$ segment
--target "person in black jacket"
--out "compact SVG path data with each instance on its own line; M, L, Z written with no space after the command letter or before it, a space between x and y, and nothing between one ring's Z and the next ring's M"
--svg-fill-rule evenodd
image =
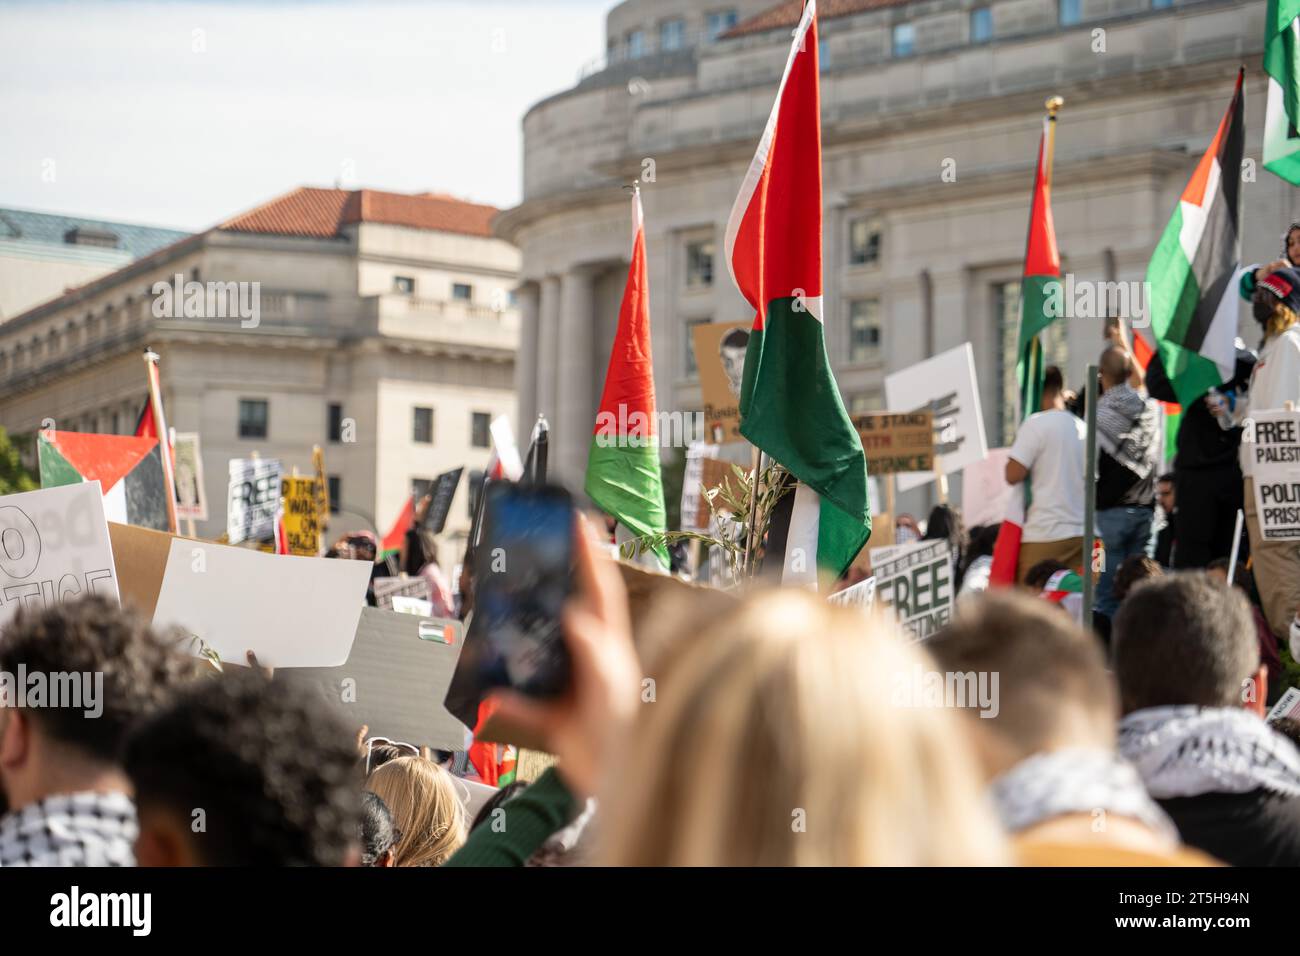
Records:
M1212 560L1230 555L1237 510L1243 507L1243 480L1238 460L1242 428L1222 429L1203 401L1198 400L1183 408L1178 435L1174 471L1178 500L1173 532L1177 545L1173 555L1173 568L1205 568ZM1178 402L1158 354L1151 359L1146 371L1145 382L1150 396L1163 402ZM1233 380L1219 387L1222 391L1246 389L1256 360L1253 352L1238 348ZM1244 550L1239 559L1245 562Z
M1268 667L1262 664L1252 616L1245 596L1204 572L1181 572L1140 583L1126 598L1112 622L1113 663L1124 715L1120 725L1119 752L1136 767L1148 792L1176 824L1184 842L1232 865L1300 865L1300 750L1265 722Z

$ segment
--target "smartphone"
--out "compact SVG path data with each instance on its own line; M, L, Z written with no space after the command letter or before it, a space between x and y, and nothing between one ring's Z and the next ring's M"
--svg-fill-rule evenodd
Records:
M478 668L481 686L507 686L533 697L552 697L561 694L569 685L570 661L559 623L563 606L573 592L574 506L570 494L559 486L490 482L485 502L483 537L475 552L475 627L483 636Z

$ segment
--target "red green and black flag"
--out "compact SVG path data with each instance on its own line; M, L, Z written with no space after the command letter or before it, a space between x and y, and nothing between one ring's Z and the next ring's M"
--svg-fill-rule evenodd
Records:
M631 261L590 450L584 490L597 506L639 537L664 535L667 525L658 445L645 239L641 198L638 190L632 200L633 241ZM666 569L670 565L667 550L661 538L651 550Z
M38 434L38 462L42 488L99 480L104 500L105 515L109 521L166 531L170 529L167 505L166 487L160 443L156 437L106 435L49 430Z
M871 529L865 457L860 439L848 416L828 360L823 319L822 262L822 190L820 105L816 2L808 0L799 23L773 109L733 209L726 231L726 259L734 283L756 312L746 354L740 400L741 434L801 482L800 497L813 506L800 509L815 521L816 568L839 577L866 543Z
M1240 71L1233 97L1212 140L1193 173L1155 249L1148 267L1150 333L1168 379L1183 407L1200 399L1208 389L1234 377L1238 309L1240 172L1244 154L1244 93ZM1151 357L1150 343L1134 343L1139 359Z

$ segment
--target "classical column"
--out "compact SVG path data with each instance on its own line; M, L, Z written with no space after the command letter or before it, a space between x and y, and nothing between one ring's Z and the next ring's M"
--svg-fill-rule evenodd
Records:
M545 415L553 430L556 426L558 367L557 359L560 341L560 280L556 277L548 276L541 281L538 326L538 344L534 360L536 370L534 420L537 414ZM555 452L552 445L551 456Z
M538 283L525 281L517 290L520 318L520 340L515 362L515 387L517 399L516 432L521 453L526 453L529 439L537 416L539 369L539 312L540 300Z
M558 365L558 378L556 422L552 435L557 477L575 489L581 486L594 425L597 375L593 366L594 304L593 273L587 269L575 266L562 279Z

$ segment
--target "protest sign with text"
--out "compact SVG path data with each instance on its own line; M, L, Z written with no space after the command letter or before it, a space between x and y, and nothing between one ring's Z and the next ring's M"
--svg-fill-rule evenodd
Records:
M949 544L942 540L922 542L878 564L873 561L873 571L877 582L875 596L879 604L892 608L900 625L918 640L928 638L949 622L953 603L952 568Z
M934 436L933 413L928 409L907 413L872 413L854 416L852 420L861 440L866 457L869 474L874 475L932 471L934 467Z
M310 557L320 556L321 551L321 537L319 521L317 515L317 493L315 478L285 477L282 483L284 505L283 520L288 554Z
M271 536L274 532L281 491L281 469L279 460L263 459L230 459L229 464L229 487L227 521L228 541L234 545L247 540L257 540Z
M1267 540L1285 540L1300 539L1300 411L1267 410L1252 414L1243 432L1242 448L1247 460L1247 473L1253 478L1255 501L1261 536Z
M117 581L100 482L90 481L0 497L0 625L21 608L42 609L89 594L100 594L118 603Z

